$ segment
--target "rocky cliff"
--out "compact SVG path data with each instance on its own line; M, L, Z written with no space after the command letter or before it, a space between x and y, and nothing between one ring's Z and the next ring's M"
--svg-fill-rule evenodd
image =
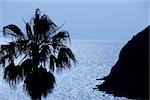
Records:
M116 63L112 68L110 74L102 79L105 81L100 85L97 85L97 86L100 91L104 91L107 93L114 94L114 96L121 96L134 99L138 98L145 99L149 99L149 38L150 26L149 26L140 32L136 35L124 46L120 52L118 61Z

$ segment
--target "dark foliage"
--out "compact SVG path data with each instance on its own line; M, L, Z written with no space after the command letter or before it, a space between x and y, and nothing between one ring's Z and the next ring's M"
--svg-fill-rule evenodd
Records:
M60 48L60 51L58 55L58 59L56 59L56 66L61 69L61 68L65 68L65 67L69 68L71 65L71 63L69 59L72 59L75 63L76 61L75 57L72 52L69 48Z
M12 63L6 67L4 73L4 78L11 86L15 86L16 82L18 82L22 80L23 80L23 78L21 68L20 66L15 66L14 63Z
M22 31L18 28L19 27L13 24L10 24L10 25L3 27L3 30L4 36L9 35L17 37L21 37L20 36L22 37L23 35Z
M49 93L51 93L53 88L54 88L55 79L52 73L51 72L47 72L47 70L45 68L41 67L39 68L34 70L32 73L28 74L28 75L25 80L24 83L24 90L26 90L29 94L33 100L38 100L36 99L40 100L41 99L41 95L42 96L46 97L48 94Z
M31 59L28 59L26 60L20 65L22 69L22 73L25 77L26 76L30 73L31 73L33 68L33 64Z
M3 35L5 36L9 36L13 37L13 41L9 42L5 45L1 45L0 50L0 65L4 67L5 68L4 75L4 79L13 87L22 80L24 80L24 90L30 95L32 99L40 99L42 95L43 96L45 97L50 93L51 93L53 88L54 88L55 79L52 73L55 69L70 68L71 64L71 61L76 62L75 56L74 55L72 51L67 47L67 42L71 40L70 39L69 32L65 31L59 31L59 29L63 26L62 24L59 28L52 20L50 20L48 16L44 14L44 15L41 14L40 9L36 9L35 14L35 15L30 21L30 23L24 21L26 31L24 32L21 31L17 25L11 24L4 27L3 28ZM17 65L14 64L15 60L20 57L24 58L20 59L20 63ZM49 69L52 72L48 72Z

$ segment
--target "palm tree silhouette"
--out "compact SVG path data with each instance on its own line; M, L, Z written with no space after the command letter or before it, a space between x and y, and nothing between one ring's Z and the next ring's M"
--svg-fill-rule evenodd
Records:
M17 82L18 84L20 81L24 81L23 88L29 95L30 96L32 100L41 100L41 96L45 97L50 93L51 93L54 87L55 82L55 78L53 74L51 73L55 70L62 70L63 68L67 68L71 67L71 59L75 64L76 60L76 59L72 51L67 47L67 43L70 42L70 37L68 32L63 30L64 31L59 31L59 30L63 25L59 27L53 22L49 18L46 14L42 15L40 12L40 9L36 9L35 14L35 16L31 19L29 23L24 21L25 23L26 32L22 32L19 28L19 27L13 24L8 25L4 27L3 28L3 34L6 38L7 37L11 36L14 40L4 45L1 45L0 50L0 63L4 68L4 79L8 82L11 87L15 87ZM17 65L15 62L18 58L20 61Z

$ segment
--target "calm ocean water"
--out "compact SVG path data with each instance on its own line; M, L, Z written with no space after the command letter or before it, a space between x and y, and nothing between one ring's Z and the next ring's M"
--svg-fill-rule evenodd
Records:
M75 66L70 69L66 70L64 70L60 73L55 73L56 81L56 85L54 90L52 94L50 94L47 98L42 100L127 100L127 99L123 97L121 98L106 94L102 92L92 89L99 84L103 82L95 80L98 78L101 78L109 74L111 68L116 62L118 58L119 53L124 44L125 43L120 42L110 41L89 41L73 40L71 46L73 52L74 52L78 62ZM25 94L24 93L22 87L22 83L19 84L16 88L16 90L10 89L10 88L1 77L0 82L0 100L29 100L29 97ZM2 76L3 73L1 71L1 76Z

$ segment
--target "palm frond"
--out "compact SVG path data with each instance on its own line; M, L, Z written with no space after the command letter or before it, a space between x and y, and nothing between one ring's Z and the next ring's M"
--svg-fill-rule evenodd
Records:
M65 52L68 56L69 58L75 62L77 62L77 61L73 53L70 48L61 48L61 50L59 51Z
M56 28L49 32L46 32L49 34L44 38L45 39L41 41L40 45L44 43L51 42L51 40L57 41L55 40L57 39L52 37L56 35L54 34L67 22L65 21L62 25L58 27L56 25Z
M20 66L22 70L24 76L26 76L32 71L33 67L33 63L31 59L26 59Z
M29 39L33 39L33 35L31 27L28 22L27 24L26 22L26 30L27 36Z
M40 9L37 8L35 12L35 17L30 20L30 24L34 25L33 26L34 35L33 33L35 40L37 37L36 36L37 32L36 28L37 30L36 26L37 28L37 24L40 18Z
M52 37L52 45L54 49L58 48L65 47L66 44L65 44L67 41L68 39L70 43L70 39L69 32L65 31L60 31L62 32L58 32L57 34Z
M39 55L40 53L40 61L42 61L44 65L45 68L45 64L49 57L51 53L50 47L49 46L45 44L46 45L42 45L40 49L41 49Z
M14 59L16 56L15 43L13 42L9 42L9 44L3 45L1 45L0 50L0 56L5 58L5 61L8 60L10 64L11 63L15 60Z
M56 57L53 55L51 55L50 58L50 66L49 64L50 70L54 71L54 67L56 62Z
M40 40L41 41L45 39L48 35L50 33L52 32L50 31L54 31L57 26L53 23L55 22L52 22L48 16L44 14L45 15L41 15L40 10L41 9L36 9L35 16L35 17L30 20L33 20L34 23L33 24L34 36L36 40Z
M48 72L47 71L45 68L41 67L37 69L33 71L31 71L33 72L29 74L26 78L24 82L24 90L27 91L27 92L33 100L38 100L36 99L40 100L42 96L46 97L49 93L51 93L54 87L55 79L55 78L52 73Z
M22 71L20 67L19 66L15 66L14 63L12 63L6 67L4 73L4 79L11 85L9 86L13 86L13 87L17 84L15 83L19 83L22 79L23 81Z
M70 60L69 59L67 55L62 53L63 54L59 54L58 57L58 59L56 59L56 64L57 70L62 70L62 69L67 67L68 68L72 67L71 66Z
M55 29L56 25L47 17L49 16L44 15L42 16L41 17L38 22L36 26L36 33L38 37L42 39L42 40L46 38L48 34L47 32Z
M66 41L61 41L61 39L55 38L53 38L51 42L51 45L53 48L55 52L57 50L58 52L60 48L65 47L66 47L66 44L64 42Z
M34 24L36 25L38 22L39 21L41 12L39 8L37 8L35 12Z
M61 31L59 32L54 36L51 38L56 39L64 39L62 40L69 39L70 38L69 33L70 32L65 31Z
M3 66L1 67L5 67L6 62L7 64L7 59L9 58L9 54L5 55L1 55L0 60L0 64Z
M76 60L74 55L70 49L68 48L60 48L60 53L59 51L56 63L56 67L59 69L66 68L66 67L69 68L71 67L71 61L72 59L75 64L76 62Z
M22 54L23 54L27 55L29 52L29 45L28 47L30 40L27 40L23 39L25 40L21 40L15 41L15 43L16 47L15 47L17 55L20 56Z
M23 33L19 28L19 27L13 24L9 24L11 25L8 25L4 27L3 28L3 35L6 36L8 35L13 36L17 38L24 38L24 34Z

